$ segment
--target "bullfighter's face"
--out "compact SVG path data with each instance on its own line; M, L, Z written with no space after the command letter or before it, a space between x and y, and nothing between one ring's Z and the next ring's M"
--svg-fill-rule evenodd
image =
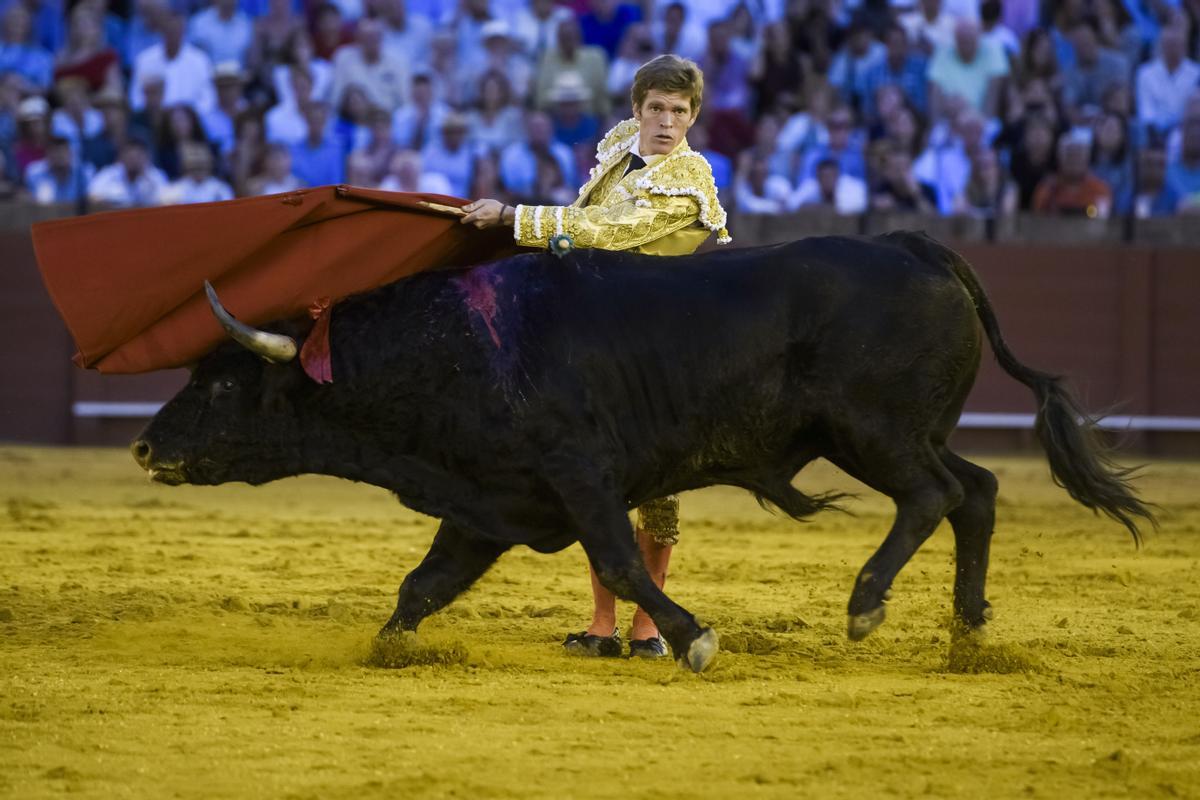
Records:
M153 481L175 486L183 483L210 485L234 481L260 484L299 472L302 440L293 402L306 386L304 377L297 364L268 364L236 345L227 343L199 362L186 386L159 411L131 447L132 455Z
M681 142L698 116L699 110L692 108L691 98L683 94L649 89L640 106L634 106L634 114L640 124L639 151L642 156L668 154Z

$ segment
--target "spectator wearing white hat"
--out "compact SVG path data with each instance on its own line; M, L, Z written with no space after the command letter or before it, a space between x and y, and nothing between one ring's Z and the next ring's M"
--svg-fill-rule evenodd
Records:
M194 14L188 25L187 37L189 41L207 53L213 63L231 61L241 64L245 64L247 52L253 38L253 24L250 19L238 6L238 0L213 0L209 7Z
M11 149L11 153L17 179L22 180L27 166L35 161L45 158L50 136L49 117L49 105L43 97L35 95L22 100L17 107L16 116L16 135Z
M553 103L552 115L555 131L555 139L571 148L584 147L587 154L593 150L599 132L599 123L596 117L588 112L591 96L590 90L578 74L569 72L559 76L551 92L551 99Z
M234 194L232 188L225 182L213 176L213 158L211 149L206 145L198 143L186 143L181 148L182 176L164 189L161 197L163 204L184 204L221 201L233 199Z
M215 106L215 92L213 86L213 65L208 55L198 48L184 41L184 21L181 15L169 11L162 16L162 41L150 47L136 57L130 92L130 104L136 112L146 105L144 88L151 75L161 77L164 84L164 106L181 104L189 105L202 115L208 113Z
M94 171L91 165L76 158L70 140L55 135L50 140L45 159L31 163L26 170L25 185L34 202L40 205L74 204L86 193L86 189Z
M332 103L336 106L340 105L344 91L350 84L359 84L365 89L372 104L393 112L406 101L409 78L409 71L405 63L397 55L383 49L383 27L378 20L363 18L357 23L355 43L339 47L333 59L334 73L332 95Z
M232 150L235 139L235 119L248 108L248 103L244 96L244 74L239 63L231 61L226 61L217 64L214 70L214 86L216 101L214 108L202 118L205 130L210 141L216 146L221 154L226 155Z
M151 206L160 204L163 190L168 182L164 173L151 164L147 142L139 136L131 136L125 143L116 162L98 171L89 184L88 193L90 200L95 203L121 207Z

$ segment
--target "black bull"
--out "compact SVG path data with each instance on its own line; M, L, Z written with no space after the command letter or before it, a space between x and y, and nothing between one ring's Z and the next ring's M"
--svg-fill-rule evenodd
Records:
M895 576L945 516L952 524L956 548L955 613L966 630L982 627L991 614L984 592L997 486L994 474L957 456L946 445L977 373L983 331L1004 371L1033 390L1038 401L1037 430L1055 479L1080 503L1120 521L1138 537L1137 518L1154 519L1129 487L1127 474L1110 463L1060 379L1022 366L1004 343L992 309L970 266L959 255L921 234L898 233L872 239L814 238L777 246L665 259L599 251L578 251L565 259L528 254L470 270L421 274L346 300L332 313L333 384L317 385L304 376L287 335L258 333L225 315L226 328L249 350L226 344L199 362L188 385L159 412L133 447L138 462L163 483L265 482L306 472L333 475L386 487L410 508L442 519L429 553L401 584L397 608L382 633L410 630L465 591L513 544L551 553L579 540L604 586L647 609L677 656L699 672L716 654L716 636L656 587L641 563L627 512L648 499L715 484L743 487L796 519L832 505L832 496L807 496L791 480L813 459L824 458L896 502L892 529L858 575L849 602L849 637L859 640L880 624Z

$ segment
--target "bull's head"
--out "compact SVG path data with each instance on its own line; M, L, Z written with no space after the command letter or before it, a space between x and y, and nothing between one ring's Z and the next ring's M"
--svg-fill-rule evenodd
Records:
M131 447L132 455L154 481L169 484L214 484L232 481L261 483L300 472L301 426L297 417L297 403L312 387L294 361L298 349L295 339L288 335L259 330L237 320L221 304L212 286L204 283L212 311L235 344L223 345L199 361L192 371L190 382L158 412Z

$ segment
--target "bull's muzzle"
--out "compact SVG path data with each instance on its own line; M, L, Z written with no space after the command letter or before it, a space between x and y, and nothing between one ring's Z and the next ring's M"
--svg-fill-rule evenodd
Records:
M152 445L146 439L138 439L132 443L130 448L133 458L147 473L150 480L171 485L178 485L187 482L186 472L182 462L168 463L156 460Z
M205 280L204 285L211 309L223 328L230 337L248 350L273 363L284 363L293 360L297 353L296 341L289 336L262 331L239 321L221 304L213 287L209 282Z

